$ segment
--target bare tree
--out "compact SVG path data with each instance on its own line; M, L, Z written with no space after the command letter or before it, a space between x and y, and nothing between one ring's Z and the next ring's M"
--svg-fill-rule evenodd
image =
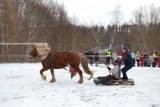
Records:
M113 45L115 45L116 44L115 41L116 41L116 35L117 35L118 27L119 27L123 19L123 13L122 14L121 7L119 5L114 8L114 10L112 11L112 20L111 22L114 26L113 26L114 30L113 33L111 35L112 36L112 39L110 41L112 42L110 43L109 49L111 49ZM114 47L117 47L117 46L114 46ZM119 46L119 45L118 45Z
M158 23L159 12L157 8L154 7L154 5L151 5L149 9L147 6L138 8L135 12L134 10L134 25L132 31L132 32L134 36L134 38L138 48L143 51L151 50L152 48L156 46L154 41L155 35L156 23Z
M16 26L18 21L17 19L18 17L18 10L16 9L17 7L13 2L12 0L1 0L0 3L0 34L1 40L0 40L2 43L11 42L15 40L16 40L15 32L17 32L17 30L18 26ZM9 47L7 46L1 46L1 53L5 55L8 55L9 54L8 50L9 52ZM7 61L8 57L7 59L7 56L5 60Z

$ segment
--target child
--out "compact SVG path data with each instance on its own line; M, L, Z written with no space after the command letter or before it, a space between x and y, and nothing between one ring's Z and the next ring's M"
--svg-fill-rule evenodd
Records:
M140 59L140 66L143 67L144 65L144 56L145 55L141 54Z
M120 71L121 61L119 60L115 60L113 64L114 64L114 68L112 69L109 67L107 67L109 71L110 75L108 75L104 77L99 77L93 80L96 85L101 84L106 84L108 82L112 82L112 80L116 80L120 79Z

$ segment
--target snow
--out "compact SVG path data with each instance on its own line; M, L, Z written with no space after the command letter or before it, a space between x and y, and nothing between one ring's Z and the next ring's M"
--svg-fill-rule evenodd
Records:
M92 80L85 79L90 77L84 73L84 80L84 84L78 84L77 82L80 76L76 75L71 81L69 72L63 69L55 70L55 73L57 81L54 83L49 83L51 78L50 71L46 71L45 74L47 77L47 81L43 81L39 75L39 71L42 67L40 63L34 63L30 64L0 64L0 107L72 107L70 106L77 107L160 107L160 68L144 67L135 67L128 71L128 76L134 79L136 85L132 86L104 86L100 85L96 86ZM109 75L105 65L101 64L100 67L93 66L89 66L94 72L94 77L100 76L104 76Z

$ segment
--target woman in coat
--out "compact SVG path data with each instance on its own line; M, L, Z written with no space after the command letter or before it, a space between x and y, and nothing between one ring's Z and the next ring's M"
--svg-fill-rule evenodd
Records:
M113 64L114 64L114 68L112 69L109 67L107 67L109 71L110 75L108 75L104 77L99 77L93 80L93 81L96 85L101 84L106 84L108 82L113 82L111 81L120 79L120 73L121 75L120 71L121 61L119 60L115 60Z

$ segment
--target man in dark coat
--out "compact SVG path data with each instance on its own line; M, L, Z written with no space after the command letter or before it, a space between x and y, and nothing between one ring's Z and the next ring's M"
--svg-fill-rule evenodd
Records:
M99 54L96 50L96 52L94 52L94 60L96 64L96 66L98 66L99 58Z
M132 68L134 64L130 53L127 47L124 47L122 51L124 52L124 58L123 56L122 60L124 64L124 67L121 69L123 76L121 79L125 80L129 80L128 79L126 72Z
M93 64L93 60L94 54L92 50L90 50L88 54L89 58L90 61L89 61L91 65Z

